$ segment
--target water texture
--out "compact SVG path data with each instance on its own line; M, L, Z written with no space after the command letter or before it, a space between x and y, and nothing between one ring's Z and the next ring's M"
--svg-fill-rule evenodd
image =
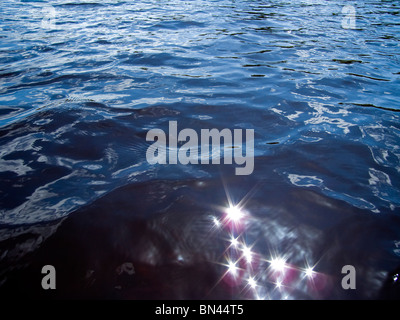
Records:
M0 10L0 295L5 296L132 299L172 298L177 299L364 299L399 298L400 236L400 5L398 1L291 0L237 1L87 1L77 0L31 1L3 0ZM147 132L156 127L168 132L169 121L177 121L178 129L254 129L254 172L248 176L235 176L235 164L180 164L152 165L146 160ZM42 265L54 265L57 271L57 292L45 291L40 287ZM352 264L357 272L356 290L342 289L342 266ZM355 10L355 28L346 28L342 8L350 4ZM242 209L238 226L227 220L227 208L237 205Z

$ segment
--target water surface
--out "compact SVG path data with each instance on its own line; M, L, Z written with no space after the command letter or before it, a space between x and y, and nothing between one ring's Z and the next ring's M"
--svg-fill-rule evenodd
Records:
M325 1L319 0L267 1L81 1L4 1L0 9L0 295L132 299L149 298L342 299L399 297L398 276L400 261L400 125L399 121L400 99L400 4L396 1ZM234 176L235 165L150 165L146 160L146 133L154 127L168 131L169 121L177 121L179 129L253 129L255 133L255 170L250 176ZM57 293L42 290L40 285L42 265L53 264L57 271ZM353 265L357 272L357 290L342 290L343 265ZM356 29L343 29L343 6L351 4L356 9ZM239 204L243 214L238 227L226 220L226 209ZM286 262L277 270L276 261ZM313 274L305 272L313 266Z

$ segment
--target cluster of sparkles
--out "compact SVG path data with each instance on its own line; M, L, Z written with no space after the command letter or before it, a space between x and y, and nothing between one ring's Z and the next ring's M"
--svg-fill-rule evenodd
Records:
M245 233L246 220L250 217L248 213L243 211L239 206L230 206L224 210L224 215L220 218L212 217L214 228L227 231L229 235L227 238L228 245L226 246L225 261L221 264L225 267L225 271L220 280L232 287L237 287L241 293L248 295L253 299L275 299L278 297L282 299L288 299L292 290L304 285L315 288L315 282L321 274L314 271L314 267L306 263L304 268L298 267L288 263L286 259L283 255L275 255L269 259L264 257L253 249L254 245L248 245L245 240Z

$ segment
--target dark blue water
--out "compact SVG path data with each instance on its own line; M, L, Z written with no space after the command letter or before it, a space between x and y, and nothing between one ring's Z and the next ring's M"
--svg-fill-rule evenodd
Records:
M0 295L4 296L139 299L169 298L178 299L206 298L281 299L356 299L399 298L400 236L400 5L398 1L281 0L271 1L78 1L3 1L0 10ZM168 132L169 121L177 121L179 129L254 129L255 169L250 176L235 176L235 165L150 165L146 159L146 132L156 127ZM57 271L57 293L40 288L42 265L54 265ZM344 290L341 286L343 265L356 267L356 289ZM355 28L344 28L343 6L351 4L355 10ZM239 205L243 212L238 226L226 220L226 208Z

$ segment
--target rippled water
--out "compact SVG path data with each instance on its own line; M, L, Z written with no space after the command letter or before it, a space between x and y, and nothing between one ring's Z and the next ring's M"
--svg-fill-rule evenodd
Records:
M326 1L322 0L262 1L89 1L59 0L49 2L4 0L0 9L0 295L22 295L39 297L120 298L175 298L318 299L399 298L400 234L400 121L400 5L398 1ZM250 176L235 176L234 165L150 165L146 160L146 133L154 127L168 131L169 121L177 121L179 129L255 129L255 170ZM57 271L57 293L40 288L42 265L54 265ZM342 266L353 265L357 273L355 291L342 289ZM343 6L351 4L356 10L356 29L343 28ZM232 225L225 209L237 205L242 209L239 225ZM313 273L304 272L314 266Z

